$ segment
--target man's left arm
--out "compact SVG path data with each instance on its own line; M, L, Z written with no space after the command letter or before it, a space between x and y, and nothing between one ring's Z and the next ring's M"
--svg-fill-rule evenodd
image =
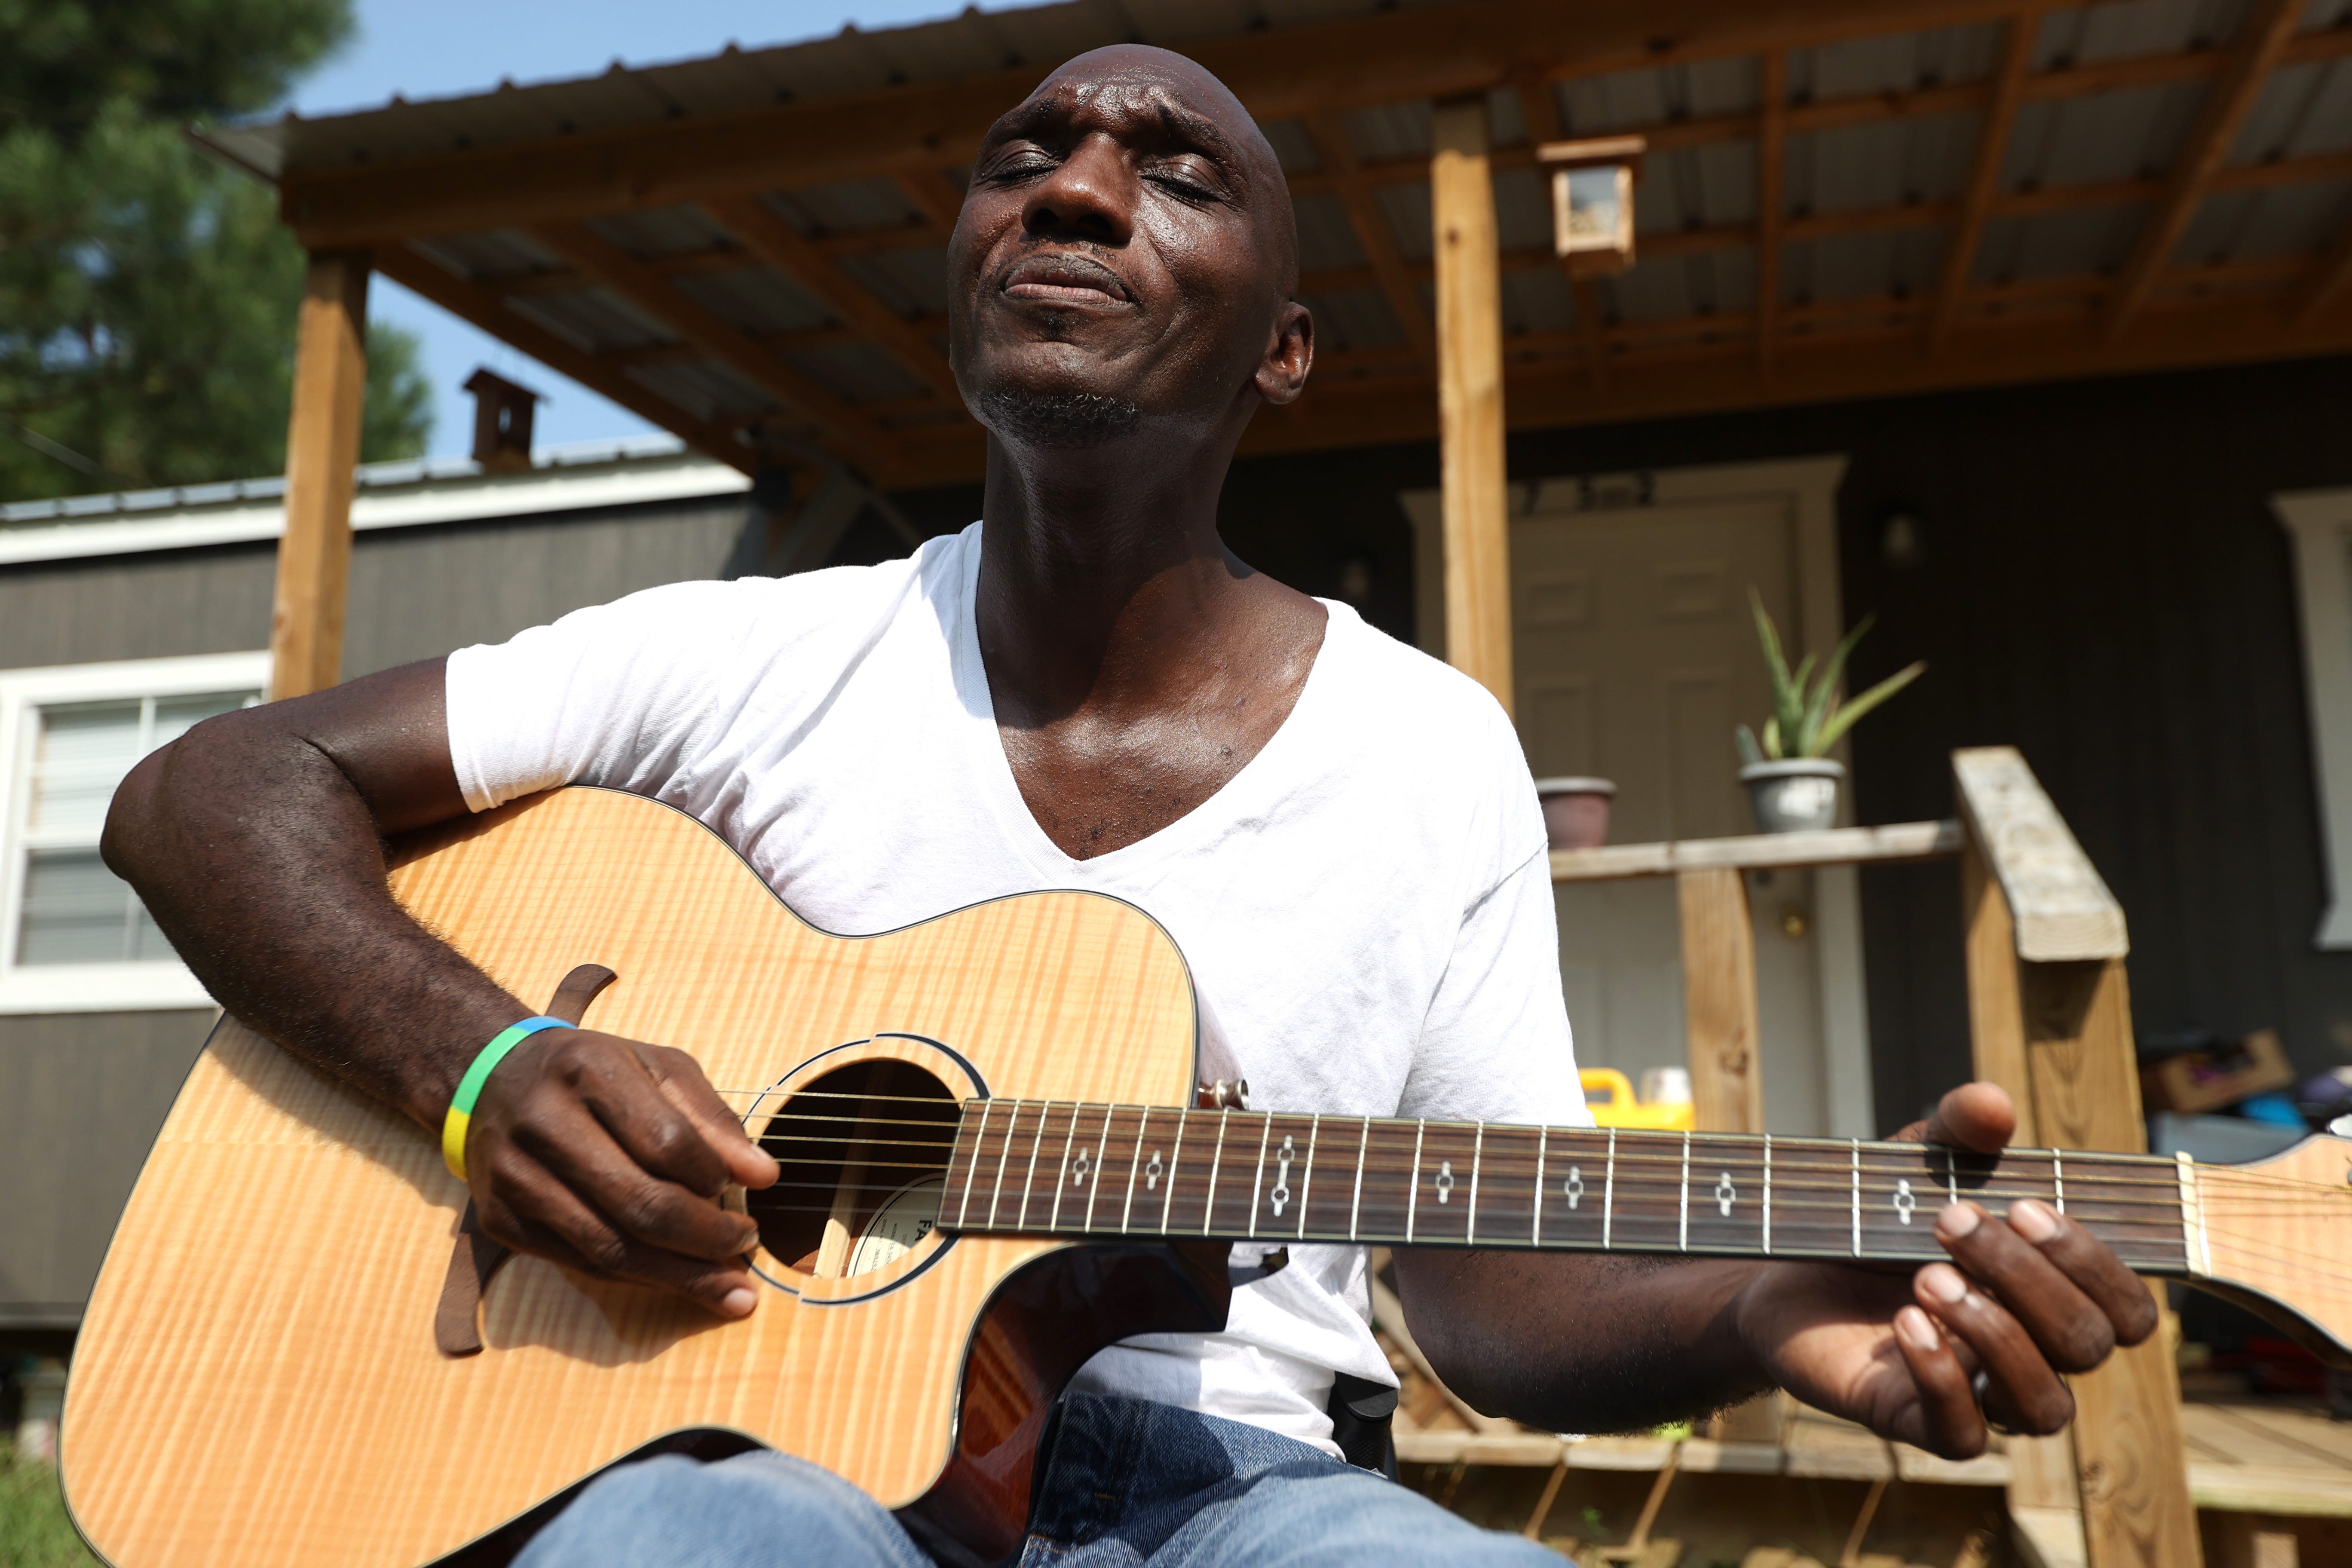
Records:
M2158 1322L2152 1295L2105 1245L2049 1206L2028 1200L2012 1205L2004 1219L1964 1201L1939 1215L1935 1235L1953 1260L1907 1271L1832 1263L1661 1259L1612 1256L1424 1250L1397 1253L1398 1289L1414 1335L1441 1377L1473 1406L1551 1430L1629 1431L1704 1413L1778 1384L1811 1405L1951 1458L1983 1452L1989 1419L2022 1433L2053 1433L2071 1418L2074 1405L2060 1374L2095 1368L2116 1346L2145 1341ZM2005 1093L1979 1083L1947 1094L1935 1118L1897 1135L1990 1152L2007 1145L2015 1120Z

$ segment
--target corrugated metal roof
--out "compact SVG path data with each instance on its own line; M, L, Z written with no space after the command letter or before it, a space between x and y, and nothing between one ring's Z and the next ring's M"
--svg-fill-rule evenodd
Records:
M1392 9L1399 0L1073 0L939 22L606 72L593 78L208 133L209 140L266 173L416 156L1016 68L1045 69L1084 49L1133 37L1181 48L1188 39ZM1901 315L1937 287L1983 139L1985 89L2007 48L2006 22L1898 31L1789 51L1778 300L1796 333ZM1969 277L1980 290L2060 281L1986 304L1984 310L2080 308L2126 263L2213 86L2214 63L2245 26L2252 0L2110 0L2045 16L2031 47L2031 71L2042 74L2203 52L2206 59L2071 97L2029 92L2015 119ZM1545 89L1568 135L1719 121L1720 141L1680 133L1646 158L1636 196L1638 265L1589 291L1604 321L1645 342L1719 337L1756 310L1761 63L1754 55L1689 60L1552 83ZM1409 100L1348 110L1335 120L1364 176L1381 232L1361 235L1307 124L1285 120L1264 127L1294 179L1301 259L1321 348L1346 374L1411 366L1410 337L1384 289L1363 286L1372 240L1426 281L1431 251L1429 186L1413 170L1430 153L1431 104ZM851 405L884 403L890 426L957 416L898 343L854 342L817 293L752 260L715 216L685 205L604 215L590 226ZM455 275L493 286L529 279L504 304L588 353L626 355L625 374L703 421L772 416L779 402L729 361L703 357L667 325L525 235L503 229L416 239L414 249ZM948 306L943 236L895 179L877 177L768 191L760 199L892 312L935 335ZM2218 270L2181 288L2284 287L2284 263L2323 248L2352 226L2352 167L2282 181L2221 181L2189 218L2172 260ZM1528 353L1576 353L1577 298L1549 258L1551 221L1546 179L1528 163L1526 119L1516 89L1488 93L1493 142L1505 153L1496 184L1506 328ZM2228 153L2234 169L2352 152L2352 50L2333 48L2273 73ZM2309 0L2302 30L2352 28L2352 0ZM2088 186L2106 205L2056 206L2043 197Z
M708 58L633 67L616 61L603 74L449 98L406 100L349 114L282 120L209 131L205 139L273 181L289 170L393 160L655 122L689 112L702 114L873 90L899 83L943 79L984 70L1034 65L1040 73L1084 50L1131 40L1180 47L1187 39L1314 22L1448 0L1076 0L1071 3L982 13L975 7L944 21L869 31L845 26L836 36L747 51L732 45Z

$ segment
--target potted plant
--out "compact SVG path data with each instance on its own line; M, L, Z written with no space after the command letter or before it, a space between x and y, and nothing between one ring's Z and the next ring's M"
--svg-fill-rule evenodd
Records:
M1775 626L1753 586L1748 590L1752 612L1773 688L1773 710L1759 737L1744 723L1737 727L1736 739L1743 764L1738 776L1748 792L1759 828L1767 833L1824 829L1835 823L1837 786L1845 770L1825 755L1854 723L1925 672L1925 662L1915 662L1851 700L1841 701L1835 689L1850 653L1875 619L1867 616L1848 634L1816 675L1814 655L1809 654L1791 671Z

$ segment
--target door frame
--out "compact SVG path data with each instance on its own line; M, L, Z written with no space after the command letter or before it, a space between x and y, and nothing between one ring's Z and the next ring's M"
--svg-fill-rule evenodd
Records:
M1825 651L1834 647L1844 629L1835 499L1849 461L1843 454L1759 462L1551 477L1509 486L1510 521L1707 502L1772 500L1787 505L1794 521L1792 574L1803 647ZM1823 1105L1835 1137L1876 1136L1857 870L1850 865L1815 868L1816 973L1823 1035ZM1423 650L1443 659L1445 643L1442 500L1439 489L1402 491L1398 498L1413 531L1415 572L1415 641ZM1848 769L1848 787L1840 794L1839 822L1853 823L1853 768L1849 741L1843 738L1832 754Z

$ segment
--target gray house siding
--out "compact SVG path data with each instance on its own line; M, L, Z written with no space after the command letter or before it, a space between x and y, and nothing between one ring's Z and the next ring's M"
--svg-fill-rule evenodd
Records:
M566 612L653 585L716 576L742 525L746 503L738 495L687 503L373 531L356 536L343 659L347 678L484 641L499 640ZM268 643L275 567L275 545L260 543L18 565L0 571L0 669L255 649Z
M215 1020L212 1011L142 1012L0 1016L0 1194L5 1194L5 1218L0 1220L0 1331L69 1327L77 1324L114 1226L149 1147Z
M150 1144L214 1021L211 1010L0 1016L0 1330L70 1326L78 1321L112 1229ZM744 523L745 499L733 495L684 502L372 531L356 536L343 665L347 678L505 637L576 608L662 584L717 576ZM0 669L250 650L268 644L275 565L274 545L260 543L34 563L0 569Z

